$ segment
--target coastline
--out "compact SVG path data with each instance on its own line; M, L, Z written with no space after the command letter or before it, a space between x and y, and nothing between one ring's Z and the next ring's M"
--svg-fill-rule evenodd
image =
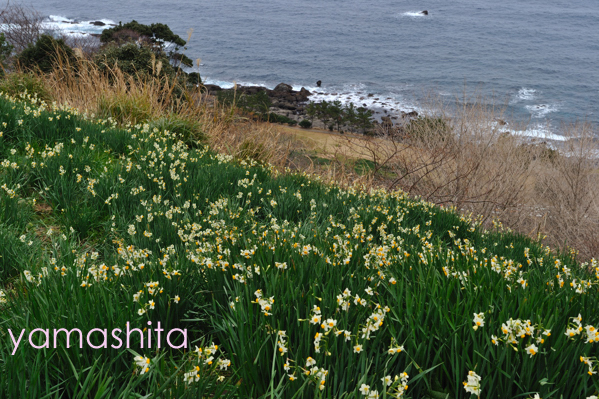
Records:
M343 98L337 93L329 93L325 90L309 90L303 87L298 90L286 83L280 83L273 90L263 86L253 85L249 86L237 85L232 88L224 88L215 84L202 84L209 95L217 95L221 92L235 92L246 95L253 95L263 92L268 96L272 103L269 112L286 117L298 123L305 119L310 119L306 112L306 107L310 101L321 102L323 97ZM383 125L387 127L398 127L403 126L412 119L419 116L419 112L413 109L409 111L399 110L395 104L391 105L382 100L373 93L365 93L357 92L360 96L357 100L365 100L377 106L369 106L366 102L356 103L355 106L369 109L373 111L372 120L374 126ZM314 128L329 130L325 124L315 118L312 122ZM346 97L345 104L354 103Z

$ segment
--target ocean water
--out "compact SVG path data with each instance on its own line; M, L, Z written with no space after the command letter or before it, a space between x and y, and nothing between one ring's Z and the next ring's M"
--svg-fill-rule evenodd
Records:
M228 0L114 1L86 1L30 0L25 2L48 16L47 22L71 34L99 32L101 28L91 26L88 21L125 22L135 19L142 23L163 22L185 39L190 28L194 30L186 52L192 59L201 58L199 71L206 82L229 86L234 82L272 87L281 82L319 92L312 99L338 99L375 108L384 107L392 112L421 110L431 94L450 103L465 94L481 94L491 102L506 106L508 116L526 125L525 134L550 138L559 133L561 124L582 121L599 123L599 0L564 1L560 0L453 0L404 1L400 0ZM322 88L316 88L316 80L322 80ZM428 17L418 13L425 9L429 11Z

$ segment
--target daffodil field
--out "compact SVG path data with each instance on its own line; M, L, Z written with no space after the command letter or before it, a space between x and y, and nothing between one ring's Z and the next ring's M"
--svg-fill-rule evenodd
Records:
M58 105L47 105L25 95L19 99L0 97L0 398L198 398L202 397L281 398L593 398L599 395L599 263L578 263L572 254L558 255L540 243L504 230L484 231L471 219L396 192L366 190L359 187L343 189L304 174L279 172L271 167L214 153L206 147L190 148L171 133L154 129L151 124L123 128ZM97 332L84 343L72 335L69 348L65 333L46 340L44 329L124 330L127 323L143 332L134 336L129 349L115 347ZM159 324L166 330L187 330L187 343L178 332L170 338L185 347L156 346L160 338L153 329ZM16 335L25 330L21 343L15 348Z

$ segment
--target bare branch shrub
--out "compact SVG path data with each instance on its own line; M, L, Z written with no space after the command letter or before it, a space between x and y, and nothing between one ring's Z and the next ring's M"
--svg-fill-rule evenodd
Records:
M399 189L440 205L454 206L461 211L481 215L485 222L498 217L505 218L519 212L523 197L527 192L527 184L534 172L533 160L539 148L522 149L517 139L503 132L501 124L496 122L502 118L502 111L486 107L480 100L462 101L451 116L440 106L436 113L420 117L394 129L379 130L379 136L357 140L348 139L357 154L367 155L374 164L373 177L389 189Z
M17 54L30 45L34 44L44 32L43 25L43 18L42 14L32 8L21 5L8 5L0 14L0 31L5 34L7 41L15 47Z
M599 256L599 165L598 157L599 153L596 133L589 124L574 124L563 128L564 132L569 139L561 150L561 154L554 154L550 157L546 158L536 183L536 201L538 209L542 210L545 218L544 230L549 236L549 240L556 245L575 248L583 258L587 258Z
M443 107L435 106L436 112L395 126L378 126L377 137L346 138L354 159L369 159L373 165L371 175L375 184L391 189L398 189L440 205L452 206L462 213L478 215L486 225L495 220L501 220L504 226L535 237L546 234L549 246L563 248L576 248L582 260L599 255L599 148L597 135L589 124L577 124L563 129L565 135L571 138L562 146L531 142L515 136L506 127L502 110L485 104L479 97L468 101L460 100L450 114Z

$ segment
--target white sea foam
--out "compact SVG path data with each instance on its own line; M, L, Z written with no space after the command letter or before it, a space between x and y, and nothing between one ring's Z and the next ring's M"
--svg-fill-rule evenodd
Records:
M517 97L522 100L526 100L526 101L534 99L535 97L536 90L523 87L518 92Z
M548 126L541 126L539 125L530 127L525 130L505 130L515 136L522 137L527 137L536 139L558 141L563 142L570 139L564 136L553 133Z
M105 29L109 28L113 25L116 25L114 21L107 19L100 19L85 21L78 21L61 16L49 15L42 23L42 28L45 30L58 31L63 34L74 36L84 36L92 34L100 34ZM106 25L97 26L90 23L96 21L100 21Z
M400 16L407 17L423 17L427 16L420 11L409 11L407 12L401 13Z
M360 84L356 85L346 85L340 90L335 90L319 88L315 88L315 90L311 90L310 101L318 102L327 101L339 101L345 105L352 103L357 107L363 107L375 111L375 116L397 115L401 112L421 111L420 107L406 100L402 95L395 93L385 93L369 95L365 85ZM384 110L388 111L385 114Z
M535 105L526 105L525 107L531 114L532 118L540 119L545 117L549 113L558 111L559 107L554 104L537 104Z

